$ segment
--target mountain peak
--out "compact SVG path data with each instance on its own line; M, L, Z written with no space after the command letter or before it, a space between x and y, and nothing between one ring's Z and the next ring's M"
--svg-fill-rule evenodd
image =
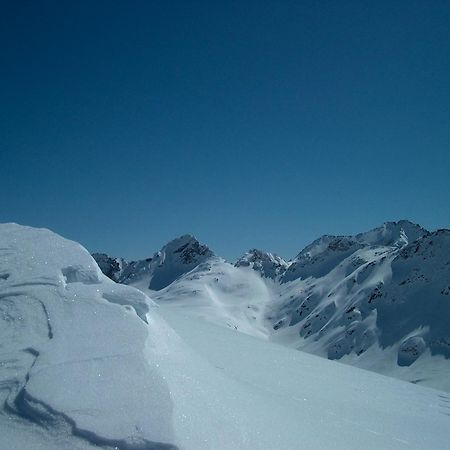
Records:
M186 234L174 239L165 245L154 257L154 259L160 259L163 264L170 254L174 260L179 260L178 263L189 265L194 263L197 261L214 256L214 253L205 245L200 243L193 235Z
M384 222L381 226L355 236L355 239L362 244L375 246L389 246L402 247L429 233L428 231L419 225L403 219L396 222Z
M214 257L214 253L205 245L200 243L195 237L189 234L185 234L169 242L158 252L154 256L149 266L150 280L148 287L152 290L160 290L166 287L182 275L190 271L209 258Z
M283 273L289 265L284 259L274 254L253 248L247 252L235 263L235 267L250 267L259 272L263 277L274 278Z

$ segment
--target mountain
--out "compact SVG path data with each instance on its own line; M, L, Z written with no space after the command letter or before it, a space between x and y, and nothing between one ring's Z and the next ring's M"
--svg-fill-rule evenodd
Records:
M271 253L265 252L255 249L251 249L235 263L235 267L250 267L254 270L258 271L262 277L275 278L284 273L289 265L284 259Z
M301 277L287 283L271 306L270 319L279 332L273 335L273 339L313 353L412 381L450 390L450 384L446 375L450 369L448 345L449 339L450 302L445 294L450 281L450 231L442 230L427 234L405 246L345 245L335 250L328 248L312 265L309 274L305 271L306 263L302 267ZM328 271L318 271L317 266L322 268L328 264Z
M300 277L305 278L309 276L319 278L325 275L351 254L355 253L359 249L370 247L387 247L400 248L417 239L427 234L429 232L418 225L405 220L397 222L386 222L381 226L367 232L358 234L355 236L335 236L325 235L315 241L303 249L291 263L283 277L283 281L291 281Z
M122 258L109 257L108 255L101 253L95 253L92 255L106 276L121 283L137 285L152 290L159 290L169 285L182 275L190 271L209 258L214 256L213 252L206 246L201 244L191 235L187 234L173 240L168 243L159 251L154 254L153 257L142 260L127 262Z
M352 236L323 236L306 247L291 261L287 262L273 254L252 249L233 265L209 253L200 261L195 261L182 273L176 269L177 276L168 277L163 289L155 289L155 284L147 283L151 276L146 277L144 284L129 279L125 281L144 291L158 303L182 309L193 317L202 317L217 324L318 355L417 383L450 390L449 369L450 316L449 286L450 282L450 239L448 230L430 232L416 224L404 220L397 222L388 222L372 230ZM171 260L166 260L168 273L172 273Z
M118 282L121 278L123 272L128 265L128 263L122 258L110 257L104 253L93 253L92 256L97 263L101 270L106 276L114 281Z
M161 302L159 307L141 291L114 282L104 275L94 260L84 248L49 231L11 224L0 224L0 448L11 450L109 449L132 450L246 450L315 448L358 449L446 449L450 438L449 417L450 396L444 392L413 385L300 352L236 332L235 327L219 326L190 313L191 307L181 307L183 296L177 300L179 307L174 307L171 301ZM237 307L234 296L238 293L260 296L275 282L248 267L235 267L213 256L159 291L161 296L177 287L201 286L201 280L213 275L208 281L223 297L214 299L217 311L224 298ZM442 252L433 249L446 242L447 234L443 231L432 240L406 250L401 256L415 266L415 257L431 260ZM192 261L189 250L180 260Z

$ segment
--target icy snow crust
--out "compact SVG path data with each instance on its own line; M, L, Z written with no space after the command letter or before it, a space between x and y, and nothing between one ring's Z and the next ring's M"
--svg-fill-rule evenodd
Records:
M450 438L450 396L443 392L413 385L300 352L237 332L235 326L218 326L167 300L159 309L141 292L129 287L118 285L106 278L85 249L48 231L7 224L0 227L0 448L10 450L37 449L188 449L347 449L446 449ZM236 293L251 294L257 292L260 299L270 292L266 281L250 268L227 267L225 283L214 281L224 263L217 257L184 275L184 283L200 282L200 271L212 272L211 291L220 295L221 316L242 317L241 323L252 323L255 311L237 306ZM197 312L203 310L209 321L212 307L205 304L206 298L191 296L197 299ZM175 282L166 290L175 294Z

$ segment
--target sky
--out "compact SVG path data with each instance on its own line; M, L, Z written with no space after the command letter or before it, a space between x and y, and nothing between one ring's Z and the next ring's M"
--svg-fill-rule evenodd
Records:
M290 258L321 234L352 234L378 226L385 221L407 219L431 229L450 228L450 2L446 0L339 1L115 1L81 0L76 2L11 0L0 5L0 221L48 228L93 250L134 259L148 256L174 237L190 232L224 258L234 259L253 246Z

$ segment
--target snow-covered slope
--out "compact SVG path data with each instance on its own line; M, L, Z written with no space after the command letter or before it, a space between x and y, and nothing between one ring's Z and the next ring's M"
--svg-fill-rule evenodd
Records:
M154 303L140 291L113 282L105 276L85 249L50 232L6 223L0 227L0 448L5 450L82 449L100 448L125 450L176 449L293 449L303 448L372 449L446 449L450 438L450 397L443 392L416 386L316 357L239 333L232 326L228 330L194 316L183 317L188 309L174 308L169 300L156 309ZM259 297L267 293L265 281L254 270L231 267L223 276L234 279L236 293L248 288L248 293ZM216 264L185 275L175 284L199 281L200 271L217 272L224 261L212 258ZM223 296L233 305L234 293L222 285Z
M450 427L450 394L408 383L297 351L238 332L232 328L219 327L202 319L193 319L186 309L172 308L166 303L160 306L160 313L185 341L203 357L226 376L235 380L249 389L265 396L262 404L254 403L247 412L257 416L259 422L273 438L268 441L250 444L250 448L290 450L299 449L438 449L448 448ZM248 408L247 398L236 398L237 408ZM268 415L271 421L264 421Z
M175 308L181 307L191 316L204 317L213 322L325 357L345 362L411 381L450 390L450 344L450 303L448 294L450 282L450 232L444 230L431 233L419 226L405 220L397 222L388 222L377 228L354 236L323 236L304 249L290 263L272 254L253 249L240 258L234 266L208 253L199 265L194 263L171 284L156 292L146 277L144 283L137 282L131 277L125 281L152 295L158 303L166 303ZM169 259L166 270L171 271Z
M213 257L164 289L157 292L146 290L159 305L163 304L170 308L182 308L186 315L205 318L209 321L249 334L265 338L269 335L270 323L266 319L264 313L267 304L271 302L272 293L267 284L258 273L249 268L238 268L217 257Z
M301 266L301 277L277 286L278 295L270 306L268 315L278 330L273 339L298 348L333 359L343 358L343 361L412 381L450 390L450 356L448 343L450 336L450 302L445 294L450 281L450 232L444 230L425 234L422 238L400 247L397 240L389 240L390 246L372 244L361 246L352 239L333 241L326 249ZM286 273L291 272L291 266Z
M301 251L297 257L293 260L284 274L283 279L284 282L291 281L300 278L314 277L319 278L327 274L346 258L354 253L359 249L370 247L387 248L398 249L419 238L427 234L428 231L419 226L407 221L403 220L398 222L386 222L381 226L370 231L353 236L335 236L325 235L318 239Z

